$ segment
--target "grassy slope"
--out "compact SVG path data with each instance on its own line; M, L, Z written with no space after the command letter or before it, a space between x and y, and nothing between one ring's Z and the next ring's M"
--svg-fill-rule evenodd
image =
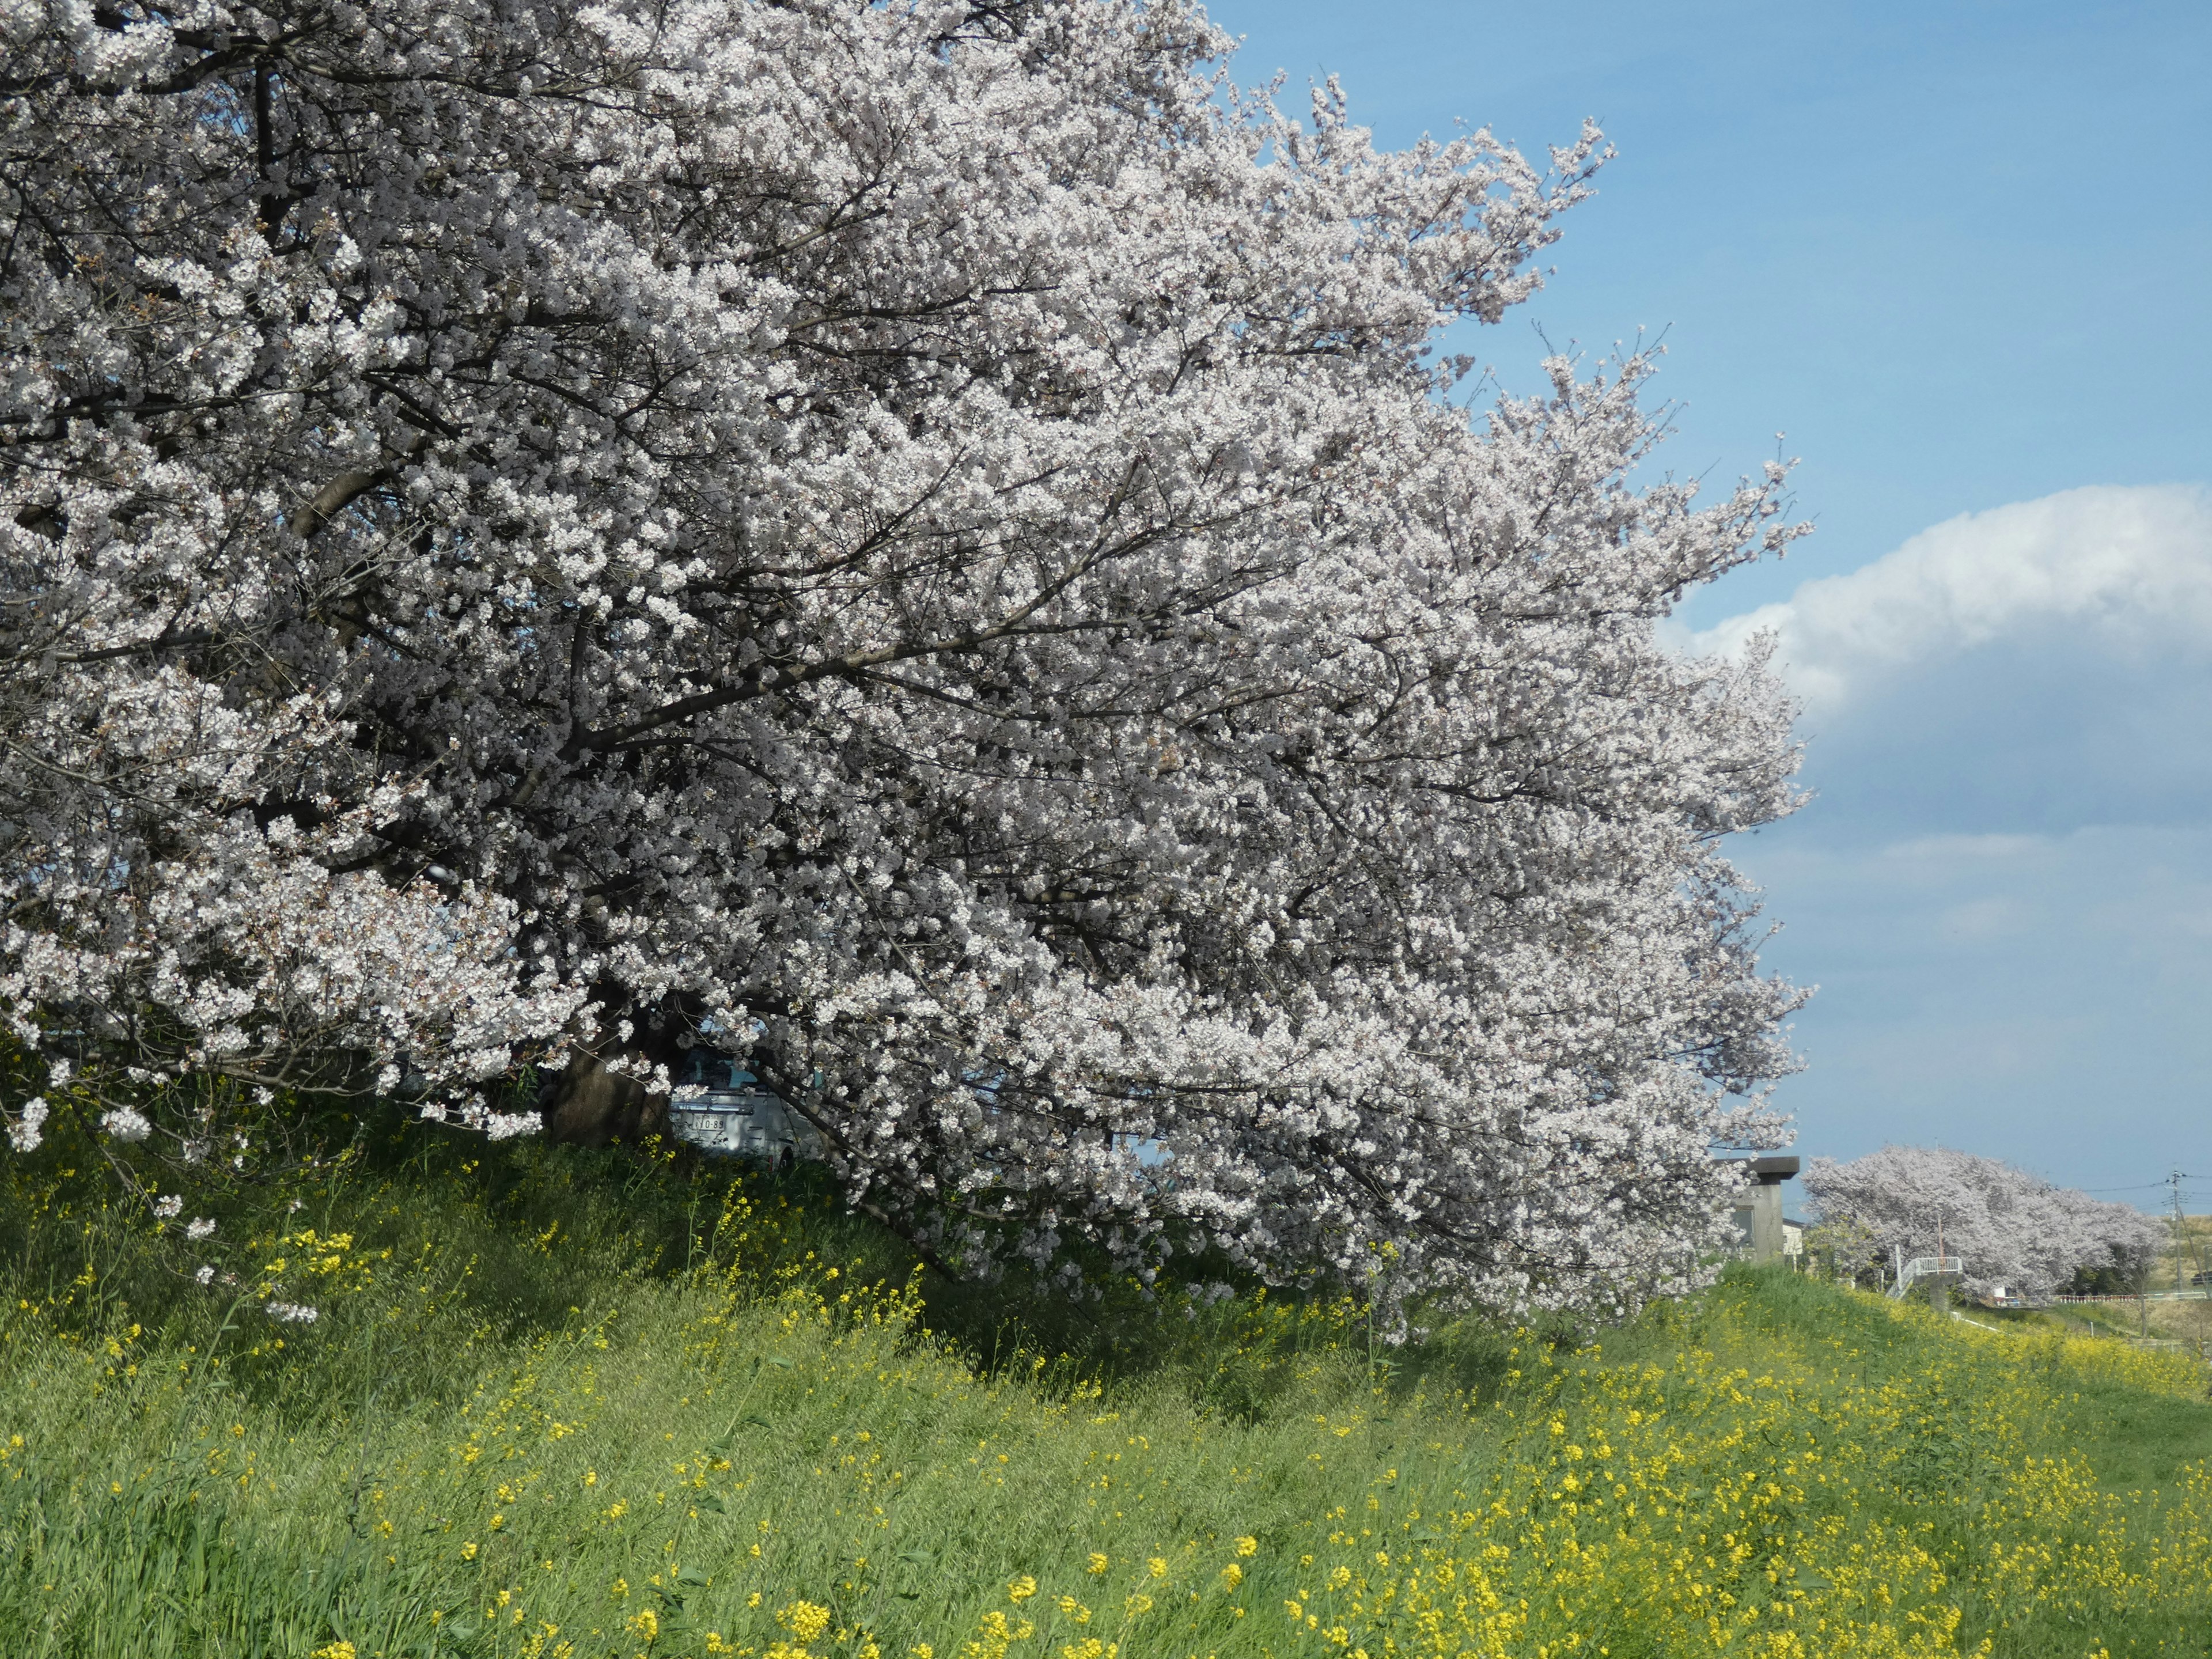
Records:
M305 1656L349 1642L359 1655L760 1655L762 1659L1135 1659L1140 1655L1868 1653L2212 1653L2212 1416L2198 1373L2109 1344L1981 1331L1807 1281L1747 1273L1585 1347L1462 1322L1396 1352L1379 1345L1348 1301L1117 1296L1073 1312L1024 1290L924 1285L902 1252L803 1182L731 1186L728 1171L526 1146L486 1152L399 1130L293 1213L235 1206L222 1213L220 1263L240 1279L228 1301L185 1284L182 1241L100 1207L102 1185L51 1158L10 1164L0 1219L11 1310L0 1331L0 1621L11 1655ZM273 1325L251 1297L270 1282L322 1310L312 1328Z

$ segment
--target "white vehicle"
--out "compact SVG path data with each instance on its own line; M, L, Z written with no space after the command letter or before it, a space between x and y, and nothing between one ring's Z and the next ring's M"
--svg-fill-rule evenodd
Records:
M704 1058L700 1056L691 1081L678 1085L671 1094L668 1111L674 1136L714 1154L760 1158L783 1168L800 1158L817 1159L822 1155L822 1139L814 1127L735 1060L727 1061L727 1083L715 1084L704 1079Z

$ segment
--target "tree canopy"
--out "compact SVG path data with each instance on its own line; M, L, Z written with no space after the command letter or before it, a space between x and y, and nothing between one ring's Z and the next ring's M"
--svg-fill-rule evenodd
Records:
M420 1080L428 1111L501 1133L531 1127L490 1085L582 1047L662 1086L688 1045L736 1053L818 1127L852 1200L966 1261L1089 1246L1138 1271L1189 1247L1267 1273L1390 1261L1396 1283L1507 1304L1620 1305L1689 1279L1721 1222L1712 1143L1772 1144L1756 1085L1789 1064L1778 1030L1796 994L1756 970L1753 902L1720 842L1792 809L1790 708L1763 667L1671 655L1654 628L1687 587L1787 542L1779 465L1701 507L1686 483L1631 480L1661 434L1637 399L1650 363L1547 362L1549 392L1468 413L1440 331L1507 312L1606 154L1594 128L1537 167L1484 132L1379 152L1328 87L1300 120L1229 77L1230 41L1185 4L472 0L86 5L24 0L0 13L0 1006L45 1079L11 1119L20 1145L68 1092L151 1148L190 1156L210 1131L159 1104L177 1079L349 1096Z
M2116 1272L2137 1280L2164 1240L2160 1224L2127 1204L2100 1200L2081 1190L2062 1188L2008 1164L1952 1149L1891 1146L1849 1163L1815 1158L1803 1176L1808 1191L1829 1220L1847 1218L1864 1231L1875 1249L1911 1256L1935 1255L1940 1232L1945 1255L1963 1258L1965 1285L1985 1295L2002 1285L2010 1298L2039 1302L2067 1287L2079 1272Z

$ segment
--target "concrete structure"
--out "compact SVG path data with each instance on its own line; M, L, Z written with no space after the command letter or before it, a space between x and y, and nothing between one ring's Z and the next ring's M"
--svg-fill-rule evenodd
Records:
M1763 1263L1784 1259L1786 1245L1782 1204L1784 1182L1799 1174L1800 1159L1793 1155L1775 1155L1739 1160L1750 1177L1750 1182L1736 1197L1735 1219L1752 1261Z

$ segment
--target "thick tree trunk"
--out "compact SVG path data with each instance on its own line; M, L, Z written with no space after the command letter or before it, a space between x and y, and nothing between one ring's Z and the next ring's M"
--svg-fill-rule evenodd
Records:
M649 1096L640 1081L610 1070L598 1056L580 1051L573 1054L567 1068L544 1088L539 1102L547 1139L566 1144L600 1146L617 1141L635 1141L670 1129L666 1096Z

